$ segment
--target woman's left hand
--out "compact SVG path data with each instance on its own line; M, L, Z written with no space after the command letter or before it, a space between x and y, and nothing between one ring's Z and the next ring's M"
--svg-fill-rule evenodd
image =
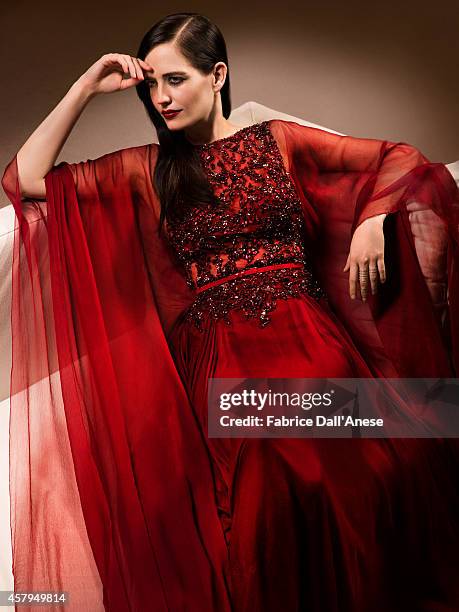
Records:
M355 299L358 295L359 290L363 301L367 300L369 285L373 294L377 293L378 283L378 278L383 284L386 279L386 275L384 257L384 239L383 226L384 220L387 215L385 213L367 219L358 226L353 235L350 247L350 251L343 272L350 270L349 283L350 298Z

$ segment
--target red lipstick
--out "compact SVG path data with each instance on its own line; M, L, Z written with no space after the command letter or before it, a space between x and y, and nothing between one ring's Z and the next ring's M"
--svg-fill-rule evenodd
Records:
M180 109L178 110L168 110L162 111L162 115L167 119L169 119L174 117L182 110Z

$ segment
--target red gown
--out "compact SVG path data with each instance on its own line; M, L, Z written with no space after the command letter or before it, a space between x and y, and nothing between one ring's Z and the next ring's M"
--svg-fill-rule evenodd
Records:
M2 183L16 208L19 232L15 243L13 267L13 356L11 418L11 465L13 564L16 590L67 590L73 609L133 610L363 612L368 610L441 611L459 610L459 537L458 448L455 439L219 439L207 437L207 383L209 377L455 377L458 370L458 191L445 166L429 162L410 144L338 136L287 121L271 120L242 129L230 137L197 148L204 168L221 204L186 212L158 237L159 204L151 182L158 145L137 146L78 164L60 164L46 176L47 202L20 203L15 160L7 168ZM388 283L366 304L349 300L344 264L354 228L366 218L382 212L391 213L387 244Z

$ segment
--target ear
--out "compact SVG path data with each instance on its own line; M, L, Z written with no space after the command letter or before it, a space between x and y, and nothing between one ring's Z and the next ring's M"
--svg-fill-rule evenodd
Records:
M227 73L227 65L223 62L217 62L214 67L213 71L214 81L214 85L213 87L215 92L219 91L223 86L225 82Z

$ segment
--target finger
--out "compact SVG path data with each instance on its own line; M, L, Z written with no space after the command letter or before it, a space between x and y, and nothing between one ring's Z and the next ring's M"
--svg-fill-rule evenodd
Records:
M152 71L152 67L146 62L143 60L139 58L136 58L143 69L144 69L148 71Z
M129 75L130 73L128 62L123 58L120 57L118 61L118 62L122 67L123 71L123 75Z
M357 285L358 267L356 263L352 263L350 266L349 287L349 290L351 299L356 299Z
M376 262L371 262L369 268L369 277L370 281L371 291L373 295L376 294L378 286L378 268Z
M124 54L123 56L125 59L128 65L129 69L129 73L132 78L136 78L137 76L134 63L133 64L132 58L128 55Z
M363 263L359 265L359 270L358 277L360 293L362 301L366 301L368 294L368 286L369 282L368 277L368 268L367 264Z
M122 55L113 53L112 54L108 54L108 58L110 62L117 64L122 67L123 73L124 74L129 74L129 67L127 62Z
M129 88L138 84L139 80L139 79L130 77L132 78L125 78L121 80L120 89L121 90L123 90Z
M382 284L386 281L386 272L384 258L380 258L382 259L378 259L377 265L378 265L379 276Z
M348 255L345 266L343 270L343 272L346 272L349 267L350 261L350 254L348 254Z
M139 78L137 72L136 66L134 61L132 57L131 56L127 56L127 59L131 68L130 74L134 79L138 79Z
M139 80L143 80L144 78L142 70L138 61L137 58L132 58L136 71L137 76Z

